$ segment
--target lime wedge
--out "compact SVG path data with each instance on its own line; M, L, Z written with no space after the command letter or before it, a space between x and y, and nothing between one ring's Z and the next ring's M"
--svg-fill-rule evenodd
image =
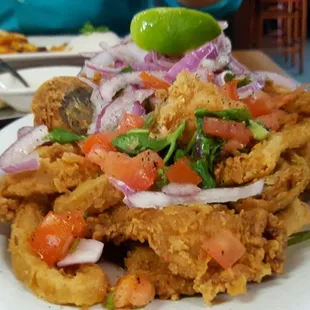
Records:
M221 33L221 29L217 21L210 14L186 8L153 8L141 12L135 15L131 22L130 31L132 40L142 49L150 51L154 50L161 54L170 55L179 55L189 50L194 49L215 38Z

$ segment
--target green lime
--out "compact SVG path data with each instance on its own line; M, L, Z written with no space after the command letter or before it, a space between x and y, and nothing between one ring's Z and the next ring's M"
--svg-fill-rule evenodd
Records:
M132 40L142 49L150 51L154 50L161 54L168 55L176 55L181 54L189 50L194 49L215 38L221 33L221 29L218 23L212 16L207 13L185 8L153 8L141 12L135 15L131 22L130 31Z

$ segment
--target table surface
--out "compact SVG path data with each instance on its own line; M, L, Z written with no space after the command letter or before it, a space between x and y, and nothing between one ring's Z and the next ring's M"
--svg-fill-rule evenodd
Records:
M269 71L277 73L286 76L288 75L271 59L267 55L261 51L257 50L237 50L233 51L233 55L239 62L243 64L252 71L260 70L261 71ZM10 109L6 109L4 110L0 110L0 128L5 126L12 121L21 116L20 114ZM76 58L61 60L66 63L62 63L59 59L49 61L48 65L83 65L83 59L81 58L78 63ZM21 68L34 65L33 63L21 62L23 63L14 63L14 68ZM35 67L36 66L47 66L46 61L43 63L35 63Z

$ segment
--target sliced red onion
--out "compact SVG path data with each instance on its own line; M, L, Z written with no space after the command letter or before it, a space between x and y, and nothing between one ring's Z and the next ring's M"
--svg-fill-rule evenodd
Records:
M121 40L120 44L128 44L129 42L133 42L132 41L130 34L128 35L127 35Z
M100 92L103 100L104 100L111 103L112 99L117 92L122 89L129 85L137 85L142 84L142 82L139 76L141 72L133 72L129 73L126 73L120 74L105 82L100 85Z
M227 29L229 25L227 21L218 21L218 23L222 30L223 30Z
M37 146L39 146L45 142L44 140L48 134L48 128L44 125L40 125L42 126L35 127L30 131L19 139L8 148L0 157L0 169L8 173L14 173L18 172L36 170L39 166L39 155L33 152Z
M234 74L230 71L224 71L219 74L215 75L214 80L214 82L219 88L226 84L225 78L227 74Z
M109 104L105 106L98 117L97 124L100 123L99 129L97 126L97 131L112 131L116 129L121 119L124 114L129 112L133 110L133 105L137 102L142 103L146 99L150 97L154 92L154 90L141 89L135 90L131 87L124 88L124 90L122 95L115 99Z
M160 67L167 70L171 68L175 63L175 61L173 61L170 59L162 55L161 55L154 51L152 51L146 55L144 61L148 63L151 63L156 64Z
M94 263L98 262L101 256L103 251L104 245L102 242L92 239L80 239L77 247L73 253L69 253L66 257L57 263L57 266L61 268L64 267L73 265Z
M230 56L229 69L236 75L240 75L244 74L245 75L249 75L251 73L245 66L240 63L232 56Z
M112 183L114 187L121 191L125 196L131 195L135 193L136 193L136 191L130 187L125 183L122 181L116 179L112 177L109 177L110 182Z
M192 203L203 203L207 204L214 203L220 203L235 202L242 199L258 195L262 193L264 185L264 180L261 180L249 185L239 187L225 188L218 188L201 190L194 195L188 196L176 196L168 195L162 192L156 192L144 191L138 192L134 194L126 196L123 202L130 207L141 208L162 208L166 206L173 205L182 205Z
M105 66L101 64L92 63L91 61L86 60L85 62L85 66L97 72L102 73L119 73L122 68L114 68L110 66L107 65Z
M110 66L114 64L114 60L113 56L105 50L96 55L96 56L87 61L88 64L91 65L97 69L100 70L103 68ZM108 49L112 49L112 47L111 47Z
M167 69L166 68L154 63L136 63L132 65L132 68L136 71L167 71Z
M173 196L183 197L196 195L196 194L200 192L201 190L198 186L191 184L185 184L173 183L169 183L169 184L165 186L162 188L162 192L168 195Z
M91 88L96 89L98 88L98 85L93 82L88 78L81 76L78 77L79 79L80 80L91 87Z
M32 131L35 128L32 126L25 126L21 128L20 128L17 133L17 139L20 139L21 138Z
M261 83L257 81L255 81L247 85L240 88L238 88L238 95L239 99L244 99L254 94L255 91L261 89L263 87Z
M201 47L187 54L169 70L165 76L165 78L168 82L173 83L176 77L181 71L186 70L192 72L193 72L197 69L201 62L203 58L206 58L213 53L216 48L216 46L212 43L207 43Z
M145 116L146 114L145 108L143 106L140 102L135 102L132 107L131 114L133 114L141 116Z

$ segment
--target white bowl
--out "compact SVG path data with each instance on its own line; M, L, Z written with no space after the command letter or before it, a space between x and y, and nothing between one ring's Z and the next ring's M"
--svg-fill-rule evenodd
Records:
M17 70L20 75L25 79L30 86L29 88L26 87L13 76L9 73L4 73L0 74L0 98L6 102L9 106L18 111L28 113L31 109L32 99L35 92L44 82L54 77L61 76L76 76L79 72L81 68L77 66L52 66L50 67L37 67Z

